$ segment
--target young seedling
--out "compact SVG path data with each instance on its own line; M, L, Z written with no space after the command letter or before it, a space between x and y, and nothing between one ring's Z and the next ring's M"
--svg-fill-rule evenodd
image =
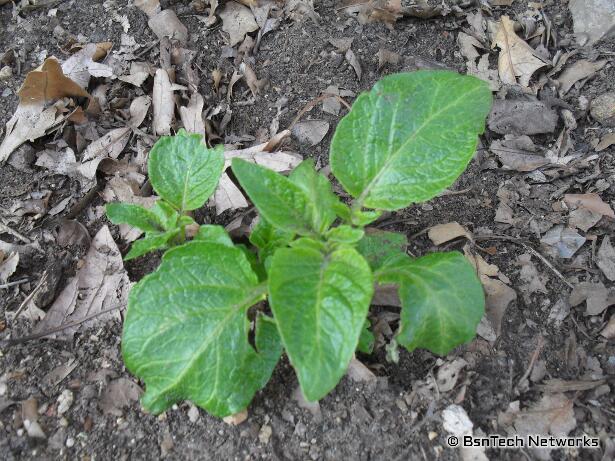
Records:
M303 161L288 177L235 157L232 162L232 171L260 214L249 239L252 246L236 245L221 226L203 225L193 240L186 243L182 229L193 221L185 212L201 207L214 190L225 162L221 150L206 148L199 137L181 132L175 137L162 137L152 149L148 165L151 184L161 198L150 211L132 205L110 204L107 211L113 223L127 223L145 231L145 238L135 243L127 258L135 257L153 249L168 248L158 269L135 285L130 295L123 331L122 352L127 368L147 384L142 405L153 413L162 412L178 400L188 399L219 418L245 409L257 391L264 387L284 350L296 372L303 394L311 402L322 398L338 384L356 350L371 353L373 338L367 316L375 284L395 284L401 301L400 324L391 351L399 344L411 351L422 347L442 356L472 339L484 311L484 292L472 266L458 252L436 253L418 258L407 256L405 235L366 229L384 210L395 211L436 196L455 181L471 160L491 105L491 92L482 80L445 71L423 71L385 76L370 92L359 95L350 113L339 122L329 151L332 173L353 199L348 206L333 193L329 179L315 171L312 160Z

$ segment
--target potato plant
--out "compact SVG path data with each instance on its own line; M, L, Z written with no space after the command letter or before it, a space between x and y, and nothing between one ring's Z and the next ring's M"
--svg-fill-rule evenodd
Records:
M161 199L150 209L118 203L107 205L109 220L143 229L146 237L134 243L127 260L152 250L165 249L160 267L137 283L130 294L122 338L122 352L127 368L147 384L142 403L145 409L158 414L179 400L188 399L219 418L245 409L257 391L265 386L282 353L286 353L297 375L304 396L309 402L323 398L341 380L357 348L369 353L372 340L367 317L376 284L395 284L402 304L399 329L393 342L411 350L422 347L442 356L472 339L484 311L484 293L473 268L459 252L436 253L414 259L406 253L406 239L403 234L365 230L385 210L393 211L433 198L453 183L471 161L491 105L491 92L482 80L445 71L422 71L385 76L369 92L359 95L350 112L339 123L330 146L330 164L333 175L352 199L348 205L334 194L329 179L316 171L311 160L304 161L287 176L237 158L232 160L232 171L260 214L246 245L235 244L222 226L202 225L192 241L185 241L185 226L195 223L186 213L202 206L215 189L225 163L222 149L207 149L200 136L180 131L175 137L162 137L151 150L148 165L151 184Z

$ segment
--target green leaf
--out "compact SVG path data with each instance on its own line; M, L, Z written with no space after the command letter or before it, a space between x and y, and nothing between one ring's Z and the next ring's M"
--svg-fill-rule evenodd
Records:
M357 199L355 208L366 207L387 210L397 210L415 202L427 201L451 185L464 170L475 152L479 134L484 131L485 119L490 110L492 97L487 84L479 79L446 71L424 71L387 76L374 85L372 90L359 96L348 114L340 122L333 138L330 153L330 162L333 173L348 192Z
M261 250L267 250L280 247L285 246L293 239L294 233L277 228L267 221L263 216L259 216L259 219L253 230L249 237L249 242Z
M232 159L232 170L241 185L262 216L274 226L286 231L303 235L310 235L314 233L313 222L313 208L305 191L300 187L284 176L259 165L237 158Z
M320 233L324 232L336 220L336 215L335 206L339 201L332 190L331 184L327 178L321 174L315 171L314 162L311 158L300 163L290 174L289 179L295 184L302 188L310 200L310 204L312 208L312 227Z
M127 224L146 232L159 232L165 230L164 224L159 218L156 213L139 205L124 203L110 203L106 205L106 213L110 221L114 224Z
M423 348L440 355L445 355L459 345L470 341L474 338L477 326L484 313L485 302L483 289L473 267L462 254L455 252L431 254L417 259L406 258L397 260L397 264L388 266L381 281L385 283L400 283L399 294L402 306L399 331L396 337L397 342L411 351L417 348Z
M366 354L370 354L373 352L375 341L374 335L370 329L371 323L369 319L366 319L360 334L359 342L357 348L358 351Z
M365 259L369 262L370 266L374 272L381 268L387 259L394 255L405 254L408 242L406 236L402 234L394 232L383 231L375 229L367 229L364 237L358 242L357 249Z
M350 244L356 243L362 239L364 235L363 229L359 229L346 225L341 225L330 230L327 234L327 239L334 242Z
M148 167L149 178L154 189L159 195L176 209L182 212L196 209L202 206L215 190L224 166L223 148L220 146L214 149L209 149L205 146L201 135L195 134L187 134L183 129L175 136L163 136L156 143L149 154Z
M270 305L277 323L281 338L290 361L296 371L304 395L308 401L318 400L332 390L344 374L358 344L360 334L364 324L373 292L372 274L366 261L353 248L343 248L326 255L313 248L284 248L277 250L272 259L269 275Z
M222 226L218 225L201 225L196 236L195 235L194 240L202 241L212 243L216 243L231 247L234 245L229 235L226 230Z
M142 279L131 291L125 320L122 345L123 359L128 369L145 382L147 389L141 401L146 410L158 414L180 400L190 400L213 415L221 417L236 413L246 408L256 391L266 384L281 354L281 346L275 326L270 319L260 316L256 323L255 350L248 341L250 323L246 314L250 306L263 299L266 288L257 279L242 251L215 243L194 241L167 251L158 270Z
M164 230L170 230L176 228L179 215L168 203L161 199L157 201L149 210L155 213L162 224Z
M355 225L360 227L364 227L373 222L380 217L382 213L380 211L366 210L358 210L356 209L352 211L351 222Z
M155 250L165 249L169 246L169 241L179 234L180 230L181 229L177 228L164 232L159 232L147 233L144 238L138 240L133 243L129 252L123 259L126 261L133 259Z

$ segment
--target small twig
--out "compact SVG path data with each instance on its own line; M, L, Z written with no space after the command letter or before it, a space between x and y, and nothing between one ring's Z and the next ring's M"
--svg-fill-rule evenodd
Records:
M530 252L539 259L555 274L562 280L562 282L572 289L574 288L572 284L566 280L566 279L557 268L556 268L540 253L529 245L518 239L513 237L502 235L483 235L481 236L476 236L475 239L476 241L483 240L487 241L490 240L502 240L517 244L523 247Z
M19 284L24 283L30 280L29 278L25 278L23 279L3 284L0 285L0 289L5 289Z
M516 388L520 387L521 383L529 377L532 371L536 361L538 358L545 344L544 338L541 336L539 336L538 343L531 357L530 362L523 376L519 379L517 383Z
M0 341L0 347L11 346L42 338L82 324L99 316L116 310L122 310L127 306L123 305L118 305L87 316L82 319L59 326L46 331L22 337Z
M13 317L13 321L17 318L34 297L40 290L44 283L47 279L49 271L45 270L42 275L40 280L28 296L24 300L18 308Z
M0 220L0 229L6 232L11 234L23 242L27 244L31 244L33 242L32 241L23 235L16 231L11 228L2 222Z
M137 58L139 58L148 52L156 46L159 42L159 40L154 40L152 43L142 50L141 50L134 56Z
M332 97L337 99L341 103L349 110L351 109L351 106L342 98L338 95L330 93L324 93L312 101L311 101L300 111L299 112L288 128L290 131L294 126L303 116L306 113L314 107L319 103L324 100Z

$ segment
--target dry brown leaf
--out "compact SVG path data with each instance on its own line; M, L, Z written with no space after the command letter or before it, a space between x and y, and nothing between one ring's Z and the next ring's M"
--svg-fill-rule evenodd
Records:
M366 366L361 362L354 357L350 362L347 370L347 374L353 381L358 382L373 382L377 380L376 375Z
M600 334L604 337L608 339L615 339L615 314L611 316L609 321L605 328L602 330Z
M88 85L91 77L113 77L113 69L109 66L95 61L96 54L100 55L100 46L94 43L90 43L66 60L62 65L62 70L65 76L73 81L85 89Z
M160 0L134 0L134 4L140 9L149 17L153 16L157 14L161 11Z
M561 83L560 94L564 95L569 91L576 82L590 77L605 66L609 61L605 60L594 62L587 60L579 60L569 67L565 69L557 79Z
M223 23L221 29L229 35L229 45L232 47L242 42L247 34L258 30L258 25L251 10L248 8L234 1L227 1L219 15Z
M502 16L500 20L499 25L492 48L498 47L500 51L498 58L498 67L500 78L503 83L513 85L518 83L523 86L527 87L532 76L537 70L545 66L547 63L537 56L535 52L526 42L516 35L513 23L508 16Z
M378 60L378 70L380 70L386 66L386 65L390 65L395 66L400 62L401 57L399 54L383 48L380 48L377 54Z
M428 236L435 245L440 245L454 239L460 237L464 237L471 241L472 239L471 234L462 226L457 221L444 224L439 224L432 227L428 230Z
M156 135L170 135L172 121L173 123L175 108L175 103L173 95L173 91L180 90L185 90L188 88L176 84L172 84L169 78L167 71L163 69L159 69L155 72L153 91L153 130Z
M204 98L198 93L192 93L188 106L182 107L179 110L182 123L187 132L200 134L205 136L205 126L202 114L204 106Z
M138 401L143 392L141 388L134 382L126 378L119 378L111 382L104 388L99 404L101 410L106 414L111 414L117 416L122 416L122 409L127 406L129 406L134 402Z
M75 321L80 321L93 314L101 314L79 325L66 328L49 336L69 341L80 328L91 327L111 319L120 320L119 308L125 306L130 285L129 279L123 265L122 257L111 235L107 226L103 226L94 238L84 260L84 265L80 268L75 276L70 278L66 285L47 313L45 317L34 329L34 333L42 333ZM115 307L119 309L102 314L101 312Z
M576 426L576 420L573 409L573 400L567 398L563 393L558 394L546 394L542 396L541 400L533 405L527 410L517 414L514 422L514 426L519 433L524 435L531 434L541 434L545 435L550 434L556 436L567 436Z
M217 188L214 195L214 201L216 209L216 214L218 215L229 209L239 209L248 207L248 203L241 190L237 187L226 173L223 173L221 177Z
M165 37L169 37L180 42L181 44L185 44L188 39L188 31L185 25L182 24L173 10L169 9L165 9L154 15L149 18L148 25L160 41Z
M320 143L328 133L329 129L329 122L322 120L307 120L305 121L299 122L294 125L291 130L293 136L300 142L308 145L312 147Z
M62 68L57 60L53 58L47 58L44 62L41 67L28 73L24 82L18 93L20 100L20 105L33 105L42 107L47 104L56 100L66 97L79 97L90 98L90 96L80 85L64 75Z
M240 425L242 423L247 420L248 416L248 412L247 409L240 412L223 418L223 422L229 425L236 426Z
M19 262L19 253L17 252L10 253L5 259L0 258L0 283L5 283L8 279L15 271ZM2 254L0 251L0 257Z
M575 209L583 208L602 215L608 217L615 219L615 213L611 207L601 199L599 195L595 193L588 193L584 194L564 194L564 201L568 207Z
M362 69L359 60L351 49L346 50L345 58L346 60L354 70L358 80L360 81L362 77Z
M61 123L67 118L58 114L64 107L63 101L58 101L56 104L43 110L38 106L24 106L20 105L11 119L7 122L5 131L6 135L0 146L0 163L4 162L14 150L27 141L33 142L36 139L45 135L48 130Z
M615 144L615 132L611 132L606 134L601 138L600 142L596 145L595 150L596 152L600 152L605 150L610 146Z
M29 73L19 91L20 103L14 115L6 124L5 137L0 146L0 163L4 162L15 149L27 141L33 141L38 138L44 136L49 129L61 123L73 114L60 115L68 104L61 99L67 97L84 97L92 101L91 96L76 83L64 75L58 61L53 58L47 58L41 67ZM54 105L46 108L46 106L57 100Z
M130 128L138 128L142 124L146 117L150 107L152 103L152 99L148 95L143 95L134 99L131 104L129 108L129 112L131 117L129 122Z

